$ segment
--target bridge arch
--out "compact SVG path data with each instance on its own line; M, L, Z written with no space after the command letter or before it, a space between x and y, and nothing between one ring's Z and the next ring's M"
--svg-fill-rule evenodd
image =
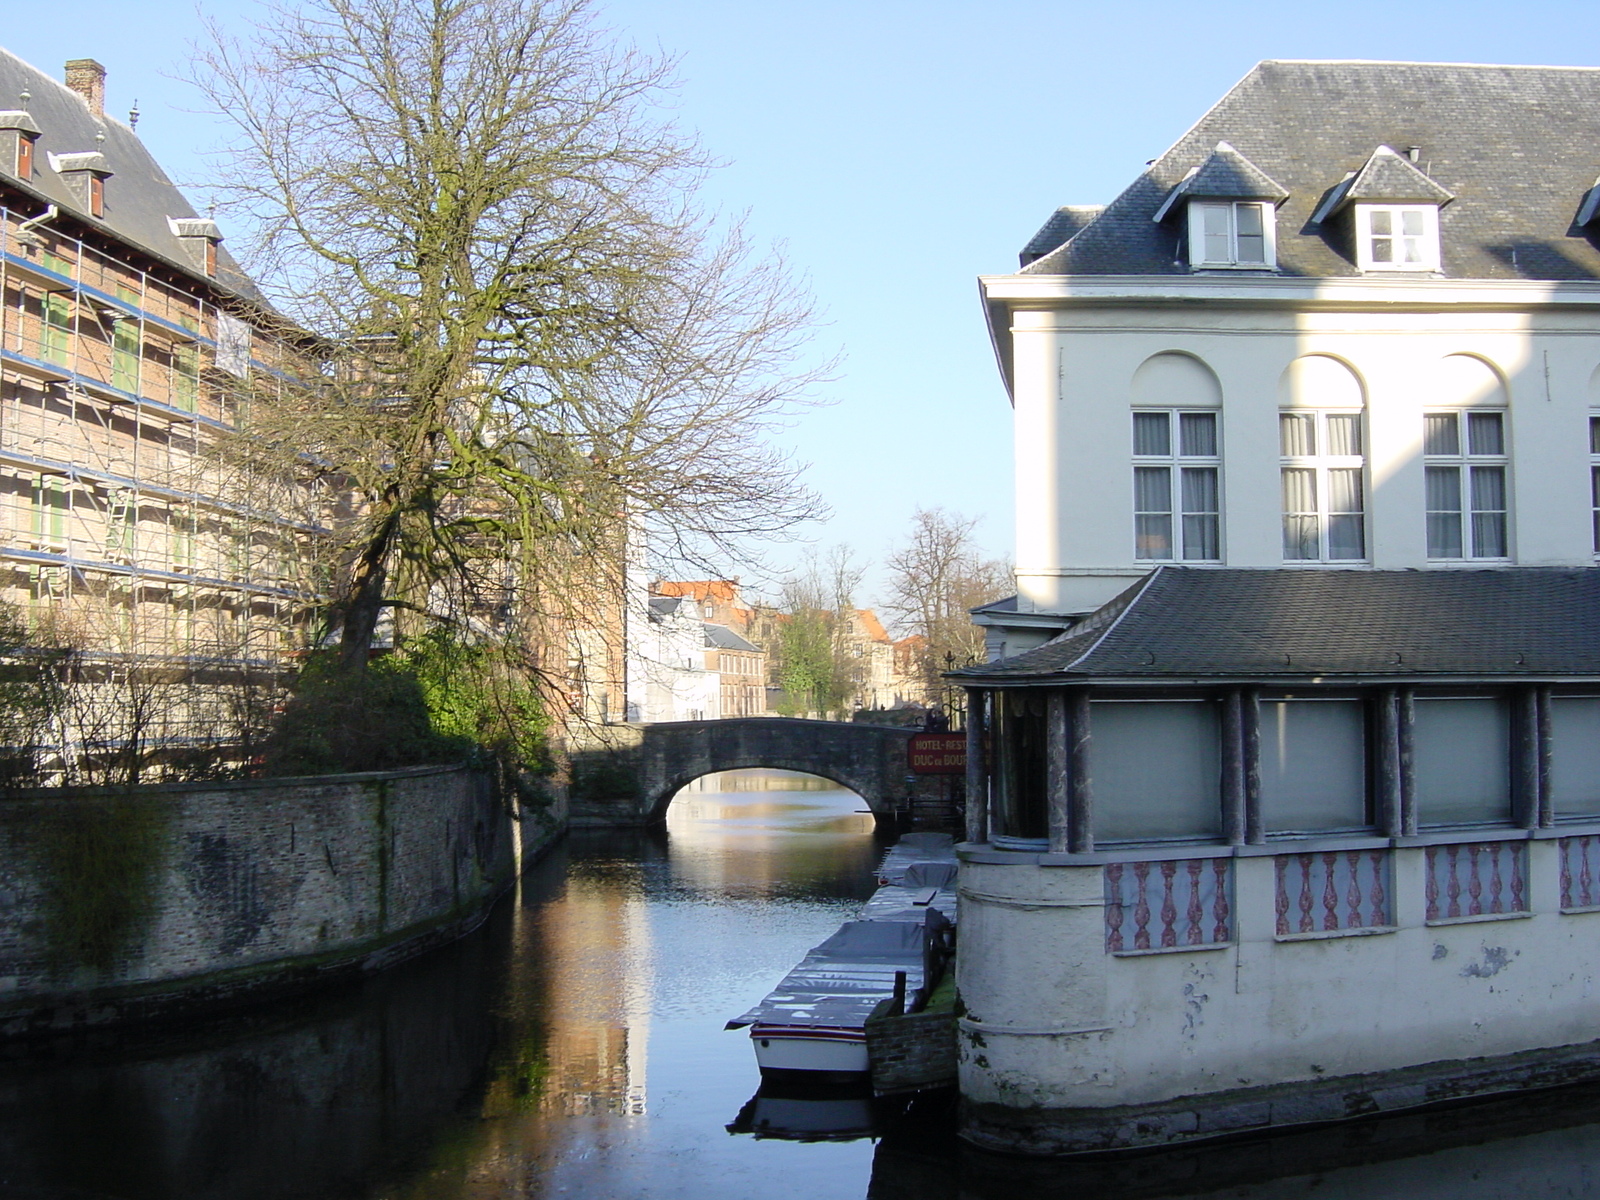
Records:
M907 789L907 744L915 731L904 728L785 718L741 718L711 721L660 723L643 727L639 751L639 816L645 823L661 822L675 793L692 780L711 773L756 768L784 769L822 777L859 795L877 819L887 819Z

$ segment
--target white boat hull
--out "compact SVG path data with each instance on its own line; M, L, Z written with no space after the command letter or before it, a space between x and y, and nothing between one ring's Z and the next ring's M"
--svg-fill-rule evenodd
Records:
M820 1076L861 1075L870 1070L864 1031L796 1026L754 1025L750 1034L759 1067L764 1075L785 1075L802 1073Z

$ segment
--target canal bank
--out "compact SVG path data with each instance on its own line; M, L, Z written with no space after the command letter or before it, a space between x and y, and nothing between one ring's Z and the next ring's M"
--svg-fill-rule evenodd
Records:
M522 858L537 856L562 829L561 814L529 811L496 791L488 774L465 767L435 767L377 773L145 787L22 792L0 797L0 1038L54 1035L74 1030L154 1020L188 1020L204 1012L257 1002L383 969L460 937L482 922L492 902L512 884Z

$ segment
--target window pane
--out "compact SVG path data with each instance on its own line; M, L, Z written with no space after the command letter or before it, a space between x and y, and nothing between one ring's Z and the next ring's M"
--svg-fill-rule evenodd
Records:
M1591 454L1600 454L1600 418L1591 417L1589 422L1590 438L1590 450Z
M1483 558L1499 558L1508 557L1506 534L1506 518L1504 513L1474 513L1472 517L1473 545L1473 556Z
M1209 838L1221 835L1219 734L1215 704L1196 702L1095 703L1091 705L1090 769L1095 791L1095 837L1108 841L1178 837Z
M1314 470L1303 468L1285 468L1282 472L1284 526L1284 557L1290 560L1314 560L1320 558L1320 531L1316 498L1316 474Z
M1167 456L1171 454L1169 413L1133 413L1134 443L1134 454L1142 456Z
M1386 263L1393 260L1392 240L1388 238L1373 238L1371 245L1371 260L1376 263Z
M1207 235L1220 234L1226 236L1230 231L1230 217L1229 206L1224 204L1205 204L1203 208L1203 216L1204 230Z
M1170 472L1168 468L1158 467L1136 467L1135 472L1135 511L1141 513L1169 512L1171 508L1170 483Z
M1593 519L1593 542L1596 553L1600 555L1600 466L1591 467L1591 480L1592 502L1594 508Z
M1424 440L1424 453L1428 455L1455 455L1460 453L1460 446L1456 413L1433 413L1425 415Z
M1406 237L1401 240L1401 255L1398 261L1409 263L1419 263L1423 262L1421 238Z
M1182 473L1182 510L1187 513L1215 513L1219 511L1217 470L1213 468L1183 468Z
M1315 418L1308 414L1280 414L1280 446L1282 455L1286 457L1297 457L1312 456L1316 454Z
M1167 560L1172 558L1172 524L1170 515L1138 515L1136 519L1136 558L1143 560Z
M1330 415L1326 417L1328 448L1328 453L1333 456L1358 456L1362 455L1361 430L1361 421L1358 415Z
M1426 496L1427 509L1431 512L1460 511L1460 469L1452 467L1428 467L1425 474Z
M1359 560L1365 558L1363 517L1357 515L1331 515L1328 520L1329 534L1328 557L1332 560Z
M1375 209L1370 213L1371 231L1374 235L1390 235L1393 231L1392 214L1389 210Z
M1427 519L1428 557L1433 558L1462 558L1462 522L1459 514L1449 514L1429 513Z
M1499 455L1504 453L1502 413L1469 413L1467 417L1469 453L1477 455Z
M1600 698L1555 697L1551 701L1551 790L1557 816L1600 815Z
M1413 757L1420 820L1425 824L1508 821L1510 772L1509 727L1504 704L1494 699L1449 700L1420 698L1414 703Z
M1506 510L1504 479L1504 467L1472 467L1471 472L1473 495L1473 510L1478 511L1502 511Z
M1360 828L1370 824L1366 798L1365 726L1363 707L1359 701L1282 701L1264 701L1260 706L1260 792L1264 819L1270 831L1302 831Z
M1024 838L1042 838L1047 836L1046 777L1046 725L1043 699L1003 693L996 693L994 709L994 744L999 748L993 809L994 831L997 835Z
M1284 556L1286 560L1299 561L1311 561L1319 558L1319 518L1315 515L1297 515L1285 514L1283 522Z
M1200 457L1215 457L1217 453L1216 416L1211 413L1184 413L1179 415L1180 431L1180 452L1183 456Z
M1237 260L1241 263L1265 263L1265 237L1262 208L1260 204L1236 204L1235 211L1237 230Z
M1362 472L1357 469L1340 468L1328 470L1329 511L1336 513L1354 513L1363 511L1362 482Z
M1424 218L1423 213L1417 210L1405 210L1400 213L1401 225L1401 232L1408 237L1420 237L1424 232Z
M1183 548L1183 559L1193 561L1212 561L1220 558L1220 549L1218 519L1217 515L1184 515L1183 520L1184 541Z

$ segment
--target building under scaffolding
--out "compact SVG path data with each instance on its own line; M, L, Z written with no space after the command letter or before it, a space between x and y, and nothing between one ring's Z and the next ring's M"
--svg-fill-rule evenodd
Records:
M135 738L150 748L207 742L224 735L225 694L240 677L277 675L314 590L304 568L306 542L317 533L315 496L218 452L226 434L303 375L304 355L224 248L216 223L197 214L137 139L132 126L103 113L104 69L89 59L69 63L65 86L0 50L0 597L17 607L46 640L72 645L111 695L137 675L190 684L182 701L161 703L137 730L108 715L96 729L59 730L59 743L109 746Z

